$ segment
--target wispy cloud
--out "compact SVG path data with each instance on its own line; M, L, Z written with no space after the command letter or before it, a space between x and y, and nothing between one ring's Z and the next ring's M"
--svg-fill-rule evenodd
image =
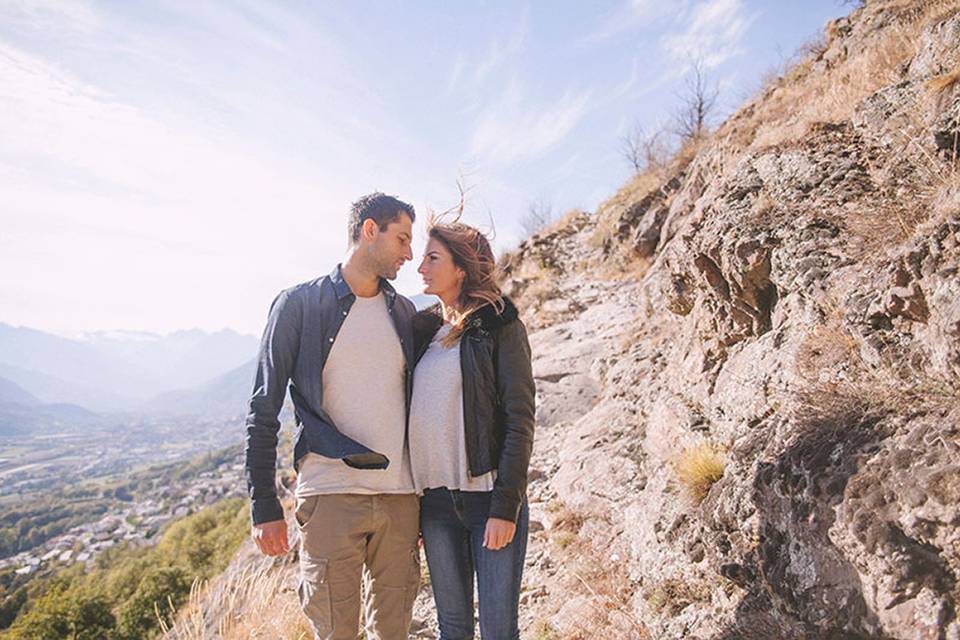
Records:
M536 104L527 99L520 83L514 80L499 101L489 107L481 116L472 138L471 151L483 161L498 165L507 165L522 159L536 157L557 145L570 133L586 113L590 103L590 91L569 91L558 99Z
M452 67L448 84L448 92L460 91L469 94L476 94L484 87L485 83L505 68L523 52L528 38L528 30L529 12L525 10L516 21L516 25L509 33L494 38L476 61L471 64L463 52L458 53Z
M689 0L676 0L671 3L659 2L655 0L628 0L605 15L594 29L586 34L581 41L582 44L589 44L598 43L653 23L672 13L683 13Z
M742 0L706 0L695 5L684 16L680 30L666 34L662 40L663 47L669 56L678 61L688 62L692 60L701 60L705 68L712 68L743 52L742 41L750 24L756 16L746 16Z
M0 5L0 15L7 24L16 25L21 28L29 28L42 31L55 21L63 30L90 33L99 28L103 22L89 3L83 0L8 0Z

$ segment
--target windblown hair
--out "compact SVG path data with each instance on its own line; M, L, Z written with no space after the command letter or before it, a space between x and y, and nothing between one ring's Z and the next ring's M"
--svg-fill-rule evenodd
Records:
M416 217L413 206L394 197L380 192L375 192L362 197L352 205L348 221L348 239L351 246L356 245L359 241L361 233L361 228L365 220L372 219L376 222L380 231L385 231L388 225L398 219L402 212L410 217L411 221L415 221Z
M491 305L498 315L503 312L504 306L503 295L497 283L498 273L495 259L488 238L479 229L458 221L463 207L461 202L461 207L430 218L428 222L428 236L440 242L450 251L455 265L465 272L457 305L457 318L453 323L451 331L443 338L442 343L446 348L456 343L465 329L472 313L486 305ZM453 214L451 221L443 220Z

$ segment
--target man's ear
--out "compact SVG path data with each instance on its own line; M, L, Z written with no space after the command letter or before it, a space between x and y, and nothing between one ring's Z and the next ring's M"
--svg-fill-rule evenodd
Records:
M379 226L375 220L370 217L363 222L361 230L361 237L369 240L373 240L379 230Z

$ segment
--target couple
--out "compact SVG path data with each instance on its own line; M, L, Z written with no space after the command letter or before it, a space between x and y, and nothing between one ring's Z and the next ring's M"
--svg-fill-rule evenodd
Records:
M465 639L474 637L473 580L477 579L481 637L485 640L518 639L518 602L528 531L527 472L533 441L535 391L526 332L514 306L497 288L493 255L486 236L466 224L434 222L419 270L427 293L439 296L441 303L420 313L388 283L411 256L413 206L376 192L360 199L349 212L349 257L328 276L286 289L274 300L260 348L256 378L247 416L246 467L256 545L267 555L283 555L289 550L286 526L275 483L279 415L289 386L296 416L296 519L300 534L300 602L317 638L356 639L361 611L361 584L364 566L369 573L369 601L365 611L367 638L406 640L420 577L418 538L422 536L437 609L441 640Z

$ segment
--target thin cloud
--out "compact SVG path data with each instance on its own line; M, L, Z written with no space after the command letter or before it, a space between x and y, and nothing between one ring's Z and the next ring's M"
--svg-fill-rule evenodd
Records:
M662 40L662 46L669 56L675 60L687 63L691 60L701 60L705 68L712 68L743 52L741 44L748 28L756 16L746 16L742 0L707 0L696 5L685 15L682 30L666 34Z
M628 0L606 14L596 27L582 38L580 44L593 44L611 39L650 24L666 16L669 12L682 13L687 5L687 0L678 0L673 3L664 3L653 0Z
M517 27L506 40L497 39L493 41L488 51L475 69L473 80L475 86L480 86L490 75L494 71L518 55L522 53L527 35L527 18L525 13Z
M77 0L9 0L0 4L0 16L5 24L22 28L27 28L42 32L54 23L63 31L87 33L92 33L101 27L103 21L88 2Z
M507 36L494 38L485 51L473 65L469 64L462 52L457 55L452 68L448 85L448 92L461 91L474 94L480 91L488 81L523 53L528 37L528 11L524 11L518 20L515 28Z
M562 142L586 114L590 103L590 92L569 92L557 100L535 105L527 100L519 83L513 82L500 101L489 108L481 117L472 138L471 151L484 161L497 165L508 165L517 161L538 156Z

